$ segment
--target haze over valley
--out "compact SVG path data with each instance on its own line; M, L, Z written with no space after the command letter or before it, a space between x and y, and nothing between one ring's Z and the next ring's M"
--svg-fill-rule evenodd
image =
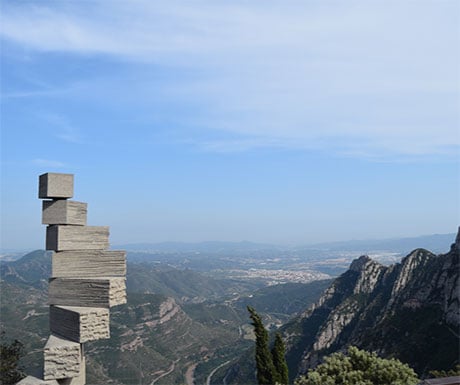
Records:
M125 246L128 250L128 272L127 277L128 303L114 309L110 340L87 343L88 363L88 383L139 384L178 384L186 381L188 385L203 383L252 383L249 365L253 365L252 349L254 336L246 308L251 305L260 312L269 331L285 326L296 331L295 319L319 299L337 276L347 271L351 262L369 250L383 264L388 265L400 262L406 247L415 242L446 250L455 239L455 233L385 241L335 243L319 245L315 248L289 249L251 243L158 244ZM3 260L1 264L1 327L13 338L17 338L25 344L26 352L23 363L31 374L40 369L41 348L48 334L48 317L46 288L51 269L49 252L37 250L13 261Z

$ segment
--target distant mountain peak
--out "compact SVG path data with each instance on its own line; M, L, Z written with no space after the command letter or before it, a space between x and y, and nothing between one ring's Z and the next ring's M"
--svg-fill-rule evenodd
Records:
M457 250L460 250L460 226L459 226L455 242L453 245Z
M358 258L352 261L351 265L350 265L349 269L353 271L360 272L370 263L378 263L374 261L367 255L363 255Z
M458 336L451 331L460 328L459 297L459 284L460 234L449 253L437 255L425 249L420 248L412 251L398 264L387 266L381 265L365 255L353 260L349 269L334 281L315 305L300 315L298 319L285 327L285 335L288 341L287 357L293 371L298 369L300 375L313 367L326 355L350 345L355 345L367 350L376 351L381 354L399 359L410 364L421 374L434 369L449 369L458 359Z

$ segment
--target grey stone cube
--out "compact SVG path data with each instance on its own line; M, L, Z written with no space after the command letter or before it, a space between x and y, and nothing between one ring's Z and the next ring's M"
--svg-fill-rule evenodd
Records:
M65 199L73 197L74 183L74 174L52 173L46 173L39 176L39 199Z
M51 333L76 342L82 343L97 340L110 338L109 315L109 310L106 308L82 307L58 306L50 306L50 325Z
M51 334L44 348L44 374L43 376L45 380L54 380L73 377L78 377L81 369L82 357L81 344L71 341L52 335Z
M109 226L79 226L57 225L51 225L47 227L46 240L46 249L49 250L59 251L78 250L103 250L109 247Z
M57 225L59 224L64 225L86 225L87 219L87 203L65 200L44 200L42 206L42 224Z
M28 376L15 384L17 385L60 385L58 381L56 380L46 380L40 379L32 376Z
M100 277L98 278L83 278L79 279L73 278L52 278L49 282L49 305L88 307L102 307L107 308L126 303L126 282L125 278L119 277Z
M126 274L126 251L104 250L87 250L85 251L67 251L53 252L52 257L52 277L85 278L106 276L113 277L124 277Z
M76 377L61 379L58 380L58 384L61 385L85 385L86 383L86 358L83 356L81 364L80 374Z

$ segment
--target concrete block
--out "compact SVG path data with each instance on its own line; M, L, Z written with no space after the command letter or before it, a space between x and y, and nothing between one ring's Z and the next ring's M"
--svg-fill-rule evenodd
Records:
M125 278L117 277L101 277L97 278L84 278L80 279L72 278L52 278L49 282L49 305L71 306L92 307L102 307L106 308L126 303L126 283Z
M58 384L61 385L85 385L86 383L86 358L84 357L83 356L81 366L80 373L77 377L62 379L58 380Z
M27 376L27 377L16 383L16 385L60 385L58 381L54 380L45 380L41 379L31 376Z
M46 173L39 176L39 199L65 199L73 197L74 183L74 174L52 173Z
M86 251L69 251L53 252L52 257L52 277L71 277L76 278L85 277L85 278L106 276L113 277L122 277L126 276L126 251L88 250Z
M109 248L109 226L78 226L56 225L51 225L47 227L46 240L46 249L49 250L59 251L74 250L101 250Z
M44 348L44 374L43 376L45 380L53 380L80 376L79 375L81 369L82 357L81 345L75 342L63 339L53 335L51 335L48 340Z
M87 219L87 203L65 200L44 200L42 206L42 224L57 225L86 225Z
M82 343L97 340L110 338L109 312L108 308L79 307L60 306L50 306L50 327L51 333L76 342Z

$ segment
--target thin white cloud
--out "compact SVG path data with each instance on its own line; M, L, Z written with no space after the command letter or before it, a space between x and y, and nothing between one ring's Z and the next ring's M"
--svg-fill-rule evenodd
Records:
M67 167L67 164L63 162L54 160L44 159L41 158L37 158L32 161L36 166L47 168L63 168Z
M206 1L187 3L171 1L159 3L150 1L114 2L16 3L4 7L1 31L3 38L40 52L60 52L82 55L98 55L134 64L159 65L177 72L183 68L201 75L198 81L192 76L164 82L152 92L145 84L136 97L164 98L186 106L197 102L205 112L198 116L184 116L184 122L198 124L210 131L227 132L240 137L227 140L201 140L202 146L208 150L227 151L276 146L331 149L342 153L357 154L374 153L378 156L451 154L460 147L458 106L460 77L459 36L460 3L455 1L403 1L295 2L235 2L224 4ZM60 139L73 141L77 136L64 120Z
M52 113L39 115L50 125L50 129L57 138L63 141L71 143L80 143L82 142L80 133L79 129L73 126L67 117L60 114Z

